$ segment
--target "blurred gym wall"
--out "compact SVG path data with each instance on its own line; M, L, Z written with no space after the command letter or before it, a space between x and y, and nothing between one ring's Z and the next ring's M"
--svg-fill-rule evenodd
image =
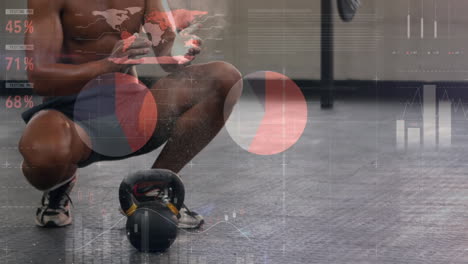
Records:
M349 23L342 23L336 13L335 20L335 77L339 80L406 80L433 81L437 80L462 81L468 79L468 62L465 49L468 38L468 1L462 0L362 0L363 5L353 21ZM169 0L173 8L183 8L210 11L210 17L196 34L204 38L205 49L196 62L204 62L214 60L225 60L234 64L245 74L261 70L271 70L281 72L295 79L318 79L320 75L320 0ZM5 32L5 22L12 17L2 12L0 17L3 27L1 35L1 47L11 43L22 43L22 38L18 36L14 38ZM146 76L160 76L164 74L156 65L138 66L140 74ZM27 0L3 0L0 7L4 8L25 8ZM0 75L0 79L25 79L24 73L14 74L6 73ZM1 66L5 69L5 52L2 56Z

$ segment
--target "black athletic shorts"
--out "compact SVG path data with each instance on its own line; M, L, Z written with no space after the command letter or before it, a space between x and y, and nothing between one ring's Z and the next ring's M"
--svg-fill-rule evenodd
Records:
M78 95L73 95L71 96L63 96L50 98L43 103L32 108L28 110L22 114L22 119L27 123L32 119L34 115L43 110L54 110L60 112L73 121L75 120L74 113L75 107L75 103L77 100ZM141 148L137 151L127 155L118 157L113 156L109 156L103 155L92 150L92 152L88 159L79 163L78 166L79 168L85 167L93 163L101 161L107 161L120 160L140 155L146 154L158 148L165 143L164 139L158 139L154 134L149 141ZM90 130L86 123L79 123L84 128L85 132ZM104 123L99 126L106 126L106 123ZM98 128L102 130L102 127Z

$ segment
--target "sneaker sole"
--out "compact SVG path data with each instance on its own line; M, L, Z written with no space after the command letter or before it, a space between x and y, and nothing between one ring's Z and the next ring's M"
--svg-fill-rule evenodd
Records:
M72 217L70 214L70 217L62 224L57 224L56 222L52 221L48 221L48 222L44 224L45 223L40 223L37 219L36 217L35 221L36 225L40 227L47 228L56 228L65 227L72 224Z
M179 222L178 227L178 228L185 229L197 229L201 227L205 222L206 221L202 220L197 224L199 225L190 225L180 224Z

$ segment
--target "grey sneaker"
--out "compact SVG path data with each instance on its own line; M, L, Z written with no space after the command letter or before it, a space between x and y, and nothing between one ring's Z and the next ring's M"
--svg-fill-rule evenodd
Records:
M180 214L179 222L178 227L184 229L196 229L202 226L204 222L204 217L195 212L191 211L184 205L179 212Z
M43 196L41 200L41 206L37 209L36 213L36 217L35 221L38 226L43 227L63 227L72 224L72 216L70 208L71 200L69 195L74 186L76 182L76 176L74 176L69 182L63 185L58 188L51 191L44 192Z

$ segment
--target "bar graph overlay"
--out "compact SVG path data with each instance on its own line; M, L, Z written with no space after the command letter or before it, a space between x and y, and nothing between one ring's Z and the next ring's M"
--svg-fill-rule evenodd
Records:
M438 8L437 3L438 2L434 1L432 6L424 7L424 0L421 0L419 8L412 7L408 0L408 11L406 19L406 27L407 39L416 38L424 39L426 35L424 34L429 34L433 31L433 38L436 39L438 38L439 23L438 22ZM416 34L417 31L419 31L419 36L413 35L412 34ZM427 11L431 11L432 14L427 14ZM415 30L412 30L412 27L415 27ZM416 22L413 24L411 23Z
M434 85L425 85L422 90L422 97L419 89L412 101L407 103L401 119L396 120L396 145L398 150L413 149L417 149L434 150L438 148L448 148L452 146L452 101L444 99L437 100L437 87ZM407 118L408 110L411 106L414 109L420 109L420 116Z

